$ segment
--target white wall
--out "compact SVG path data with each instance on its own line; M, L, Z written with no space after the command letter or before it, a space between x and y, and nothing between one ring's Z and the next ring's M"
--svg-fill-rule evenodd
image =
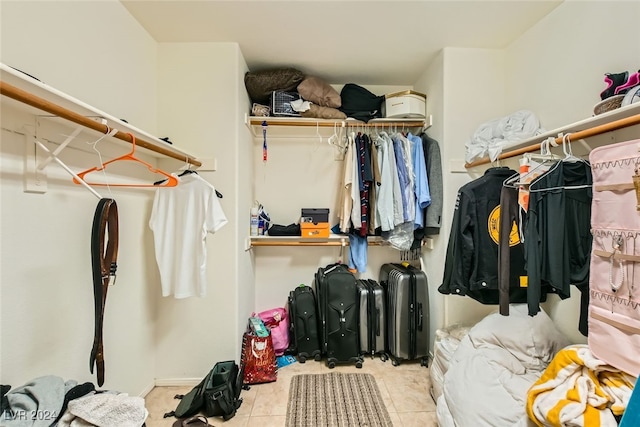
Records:
M500 50L479 49L445 48L443 55L443 108L442 153L444 188L444 203L442 232L436 243L439 252L440 262L444 260L454 212L456 195L459 188L471 180L481 175L483 171L473 171L469 173L463 168L466 142L480 124L503 115L505 98L504 75L504 52ZM483 305L470 298L453 295L444 296L444 325L460 323L475 323L488 313L495 310L495 306ZM435 285L440 286L444 269L441 265L438 278L434 278Z
M599 93L606 88L603 78L606 72L638 71L640 52L640 3L629 1L565 1L537 24L506 48L506 66L508 71L505 75L507 98L505 113L522 108L530 109L538 115L543 126L550 130L559 126L587 118L593 114L593 106L600 101Z
M251 148L250 140L245 136L239 111L248 111L247 102L242 98L243 76L246 66L236 43L161 43L159 47L158 75L159 89L159 120L161 131L181 146L202 158L216 158L218 169L214 172L201 171L200 175L211 182L224 196L221 202L229 223L216 233L207 237L208 261L207 265L208 295L204 298L175 299L158 295L157 362L157 378L162 382L183 378L202 378L216 361L238 359L242 325L239 320L249 315L253 282L249 254L244 252L245 223L241 222L244 214L248 215L251 196L248 192L252 181L251 172L244 165L249 161L247 154Z
M423 268L428 278L429 283L430 307L430 348L432 348L435 337L435 331L443 326L445 322L444 311L445 297L436 290L442 282L444 267L444 262L449 231L444 225L450 224L450 220L444 220L443 212L443 228L438 235L432 237L434 246L432 251L423 246L422 253ZM426 133L432 138L438 141L441 153L443 155L445 141L443 137L445 124L444 109L444 52L441 51L415 83L414 90L427 94L427 113L433 117L433 123ZM443 194L443 204L451 205L451 194ZM443 179L447 175L443 168ZM443 166L447 165L443 159Z
M6 130L33 131L33 117L20 115L3 106L0 157L1 222L0 323L0 377L3 384L19 386L38 376L52 374L68 379L96 382L96 376L89 373L89 358L93 337L94 311L89 247L92 218L98 201L82 187L72 184L69 176L53 163L48 168L48 192L44 194L24 193L22 185L25 137ZM156 131L156 44L117 1L97 2L2 2L0 60L35 76L48 84L150 132ZM138 395L153 385L155 361L153 335L155 319L153 273L148 267L153 261L151 236L146 225L150 211L151 192L112 189L120 214L120 236L117 284L109 288L106 306L104 333L106 380L104 387ZM97 138L95 134L83 133L73 148L67 148L60 156L76 171L97 165L97 155L76 149ZM60 143L71 128L65 125L46 136ZM42 124L50 128L51 121L43 118Z
M254 190L254 184L255 176L253 166L254 143L250 132L244 121L245 116L252 106L244 85L244 74L249 70L239 48L236 51L236 64L237 70L235 82L236 97L238 101L236 105L236 137L237 145L235 191L237 198L236 225L237 245L235 246L236 256L238 260L237 271L237 331L235 336L237 344L247 327L247 319L255 309L255 271L253 253L245 249L244 238L249 235L248 218L251 207L255 199ZM237 349L236 360L240 360L241 345Z

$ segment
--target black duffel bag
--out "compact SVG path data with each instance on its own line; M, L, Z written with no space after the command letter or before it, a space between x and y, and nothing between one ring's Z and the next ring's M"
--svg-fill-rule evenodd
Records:
M363 87L352 83L347 83L342 89L340 93L342 104L339 110L343 112L348 116L362 121L367 122L371 119L382 117L381 106L385 96L378 96Z

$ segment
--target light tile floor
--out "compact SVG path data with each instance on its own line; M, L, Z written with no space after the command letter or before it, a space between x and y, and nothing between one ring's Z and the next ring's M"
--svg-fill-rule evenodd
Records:
M390 416L395 427L437 427L435 404L429 392L430 383L429 370L418 363L406 362L394 367L390 361L383 362L378 358L366 358L361 370L352 365L340 365L333 369L329 369L324 360L320 362L308 361L304 364L294 363L279 370L277 381L273 383L252 385L250 390L242 392L243 403L236 416L225 423L221 417L209 417L209 423L213 426L224 425L228 427L285 427L285 422L290 382L293 375L307 373L354 372L371 373L375 378ZM176 408L178 400L174 400L174 394L186 394L192 387L156 387L145 398L149 416L146 423L147 427L171 427L176 420L174 417L163 419L163 414Z

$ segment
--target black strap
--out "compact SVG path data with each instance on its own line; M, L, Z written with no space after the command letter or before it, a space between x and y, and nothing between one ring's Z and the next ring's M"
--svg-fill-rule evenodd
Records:
M97 384L101 387L104 383L104 371L103 328L104 312L108 287L112 276L115 277L117 268L118 236L118 214L116 202L112 199L101 199L94 214L91 239L91 253L93 280L95 317L94 341L90 356L90 372L93 373L94 365L97 369Z
M235 415L237 407L231 402L229 402L226 395L223 393L218 397L216 398L223 412L223 419L226 421L233 417Z

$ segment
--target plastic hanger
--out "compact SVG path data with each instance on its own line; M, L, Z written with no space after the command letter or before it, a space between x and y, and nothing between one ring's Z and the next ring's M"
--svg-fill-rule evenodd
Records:
M196 178L200 180L206 184L214 190L218 198L223 198L223 194L213 187L213 185L204 179L198 174L196 170L188 169L186 169L176 176L181 177L189 174L193 174ZM162 179L164 180L157 181L153 184L158 186L167 180Z
M550 149L550 144L554 141L555 143L555 138L551 137L544 140L541 144L540 154L525 153L522 158L527 160L528 165L532 159L543 161L530 170L529 170L523 175L519 172L506 179L503 183L503 187L518 188L523 185L530 185L531 180L527 181L527 179L546 166L549 162L561 160L560 158L552 153Z
M562 140L563 151L565 155L565 158L561 160L567 162L579 162L577 161L585 162L584 159L574 156L572 152L571 143L569 139L570 135L571 134L564 134Z
M223 194L218 191L213 185L204 179L198 174L196 170L191 169L191 164L186 160L185 168L182 172L177 175L178 177L182 177L189 174L193 174L196 178L200 180L215 191L217 198L223 198ZM167 180L165 179L158 181L154 182L154 186L159 186Z
M92 185L114 186L125 187L153 187L154 183L146 184L140 183L130 184L108 183L94 183L88 182L85 178L86 175L92 172L104 170L109 164L120 161L128 160L143 164L151 172L163 175L167 178L166 183L161 187L175 187L178 183L178 179L174 176L160 169L156 168L152 165L134 156L136 147L134 134L128 133L132 140L132 148L131 152L103 163L102 163L100 167L94 167L77 174L80 179L86 183ZM73 178L74 183L79 184L81 183L75 178Z
M590 167L590 163L580 157L574 156L571 150L569 138L571 134L563 135L563 152L565 153L565 157L552 166L547 172L534 180L531 184L531 186L544 176L552 172L557 168L559 164L566 162L576 163L577 162L581 162ZM565 186L561 186L549 188L538 188L532 189L530 188L529 192L534 192L558 190L561 189L566 190L590 188L593 186L589 184L585 184L583 185Z

